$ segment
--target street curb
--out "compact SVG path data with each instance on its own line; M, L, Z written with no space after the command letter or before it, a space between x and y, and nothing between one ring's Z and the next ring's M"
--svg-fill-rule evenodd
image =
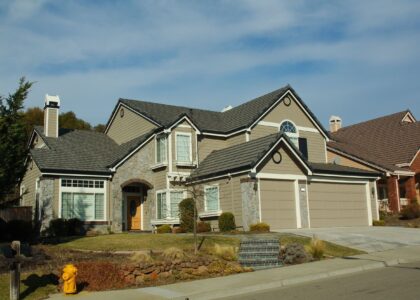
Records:
M338 277L339 276L353 274L365 271L383 268L409 262L411 260L393 259L391 260L377 261L360 266L347 268L328 272L324 272L291 278L283 279L275 282L271 282L263 284L258 284L251 286L240 288L231 289L227 291L225 289L222 293L214 291L205 293L200 293L188 294L175 298L177 300L185 300L186 298L193 299L201 299L205 300L226 298L227 297L243 295L245 294L259 292L277 288L291 286L299 284L306 283L323 279Z

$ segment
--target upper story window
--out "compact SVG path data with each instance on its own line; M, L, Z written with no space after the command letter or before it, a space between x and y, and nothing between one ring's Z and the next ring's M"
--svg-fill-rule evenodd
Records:
M176 133L176 160L177 162L186 163L191 163L192 161L192 145L191 134L189 133Z
M281 123L280 127L280 131L281 131L287 134L287 135L290 139L295 145L297 147L299 147L299 134L295 125L290 121L285 121Z
M156 163L160 164L162 163L166 163L167 161L167 137L164 135L160 136L159 135L156 139Z

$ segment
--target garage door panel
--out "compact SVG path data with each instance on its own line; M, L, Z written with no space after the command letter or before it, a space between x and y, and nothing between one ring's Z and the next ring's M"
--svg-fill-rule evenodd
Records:
M365 185L361 184L329 183L311 183L309 186L309 202L311 225L313 227L354 226L364 226L368 225L366 197L366 190Z
M261 205L262 221L268 223L272 229L291 228L296 228L296 218L295 197L294 182L290 181L270 180L261 180L260 183Z

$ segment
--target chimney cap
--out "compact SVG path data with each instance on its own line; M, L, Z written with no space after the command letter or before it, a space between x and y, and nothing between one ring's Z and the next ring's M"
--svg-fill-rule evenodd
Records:
M342 122L342 119L338 116L332 115L329 120L330 124L332 122Z
M60 107L60 99L58 95L50 95L46 94L45 99L45 106L48 107Z

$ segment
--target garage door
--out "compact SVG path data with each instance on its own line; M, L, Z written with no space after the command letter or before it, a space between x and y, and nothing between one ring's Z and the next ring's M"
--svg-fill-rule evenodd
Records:
M362 184L321 183L315 183L313 182L308 185L309 193L309 206L311 227L333 227L364 226L368 225L368 217L366 197L366 187Z
M261 209L262 221L270 225L271 229L288 229L297 227L296 222L295 195L294 182L290 181L268 180L260 180L261 204Z

